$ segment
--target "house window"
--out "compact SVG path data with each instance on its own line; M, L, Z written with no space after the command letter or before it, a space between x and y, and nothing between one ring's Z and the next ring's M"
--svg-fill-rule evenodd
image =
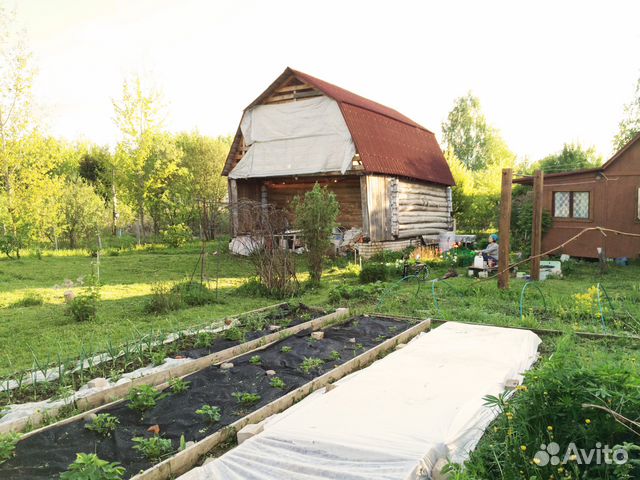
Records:
M590 196L589 192L554 192L554 217L561 218L589 219Z

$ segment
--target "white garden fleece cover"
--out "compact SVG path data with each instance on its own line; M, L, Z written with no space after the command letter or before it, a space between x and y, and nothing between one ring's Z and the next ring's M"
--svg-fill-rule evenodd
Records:
M483 397L502 393L508 380L522 380L522 374L535 363L540 338L531 331L448 322L430 332L418 336L405 347L338 382L336 389L312 395L267 423L262 432L217 459L182 476L179 480L307 480L328 479L351 480L383 480L428 479L437 460L442 457L458 463L466 459L498 412L485 406Z
M258 177L268 177L329 172L344 172L350 167L355 151L354 144L339 107L335 101L327 97L323 96L283 104L261 105L251 108L244 113L241 123L241 129L245 143L250 146L242 159L229 174L231 179Z

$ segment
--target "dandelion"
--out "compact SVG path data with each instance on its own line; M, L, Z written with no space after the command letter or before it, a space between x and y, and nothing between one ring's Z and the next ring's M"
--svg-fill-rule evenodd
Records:
M570 461L576 461L577 457L575 454L572 454L569 458Z
M553 426L549 425L548 427L547 425L547 431L552 432L553 430Z
M521 448L521 451L525 452L527 449L526 445L521 445L520 450Z
M536 457L533 459L533 463L536 463L534 464L539 465L541 461L538 457Z
M591 424L591 421L588 417L585 421L586 424L589 425Z
M518 385L516 388L516 390L523 391L525 392L528 391L528 387L524 385Z

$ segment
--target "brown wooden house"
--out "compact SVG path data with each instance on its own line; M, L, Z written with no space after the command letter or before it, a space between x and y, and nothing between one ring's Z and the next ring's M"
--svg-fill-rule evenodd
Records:
M552 213L553 225L543 238L542 250L547 251L563 243L587 227L601 227L629 233L640 234L640 134L619 151L601 167L565 173L545 174L544 179L544 189L543 208ZM640 255L640 237L625 236L607 232L605 236L597 230L585 234L555 253L565 253L575 257L598 258L597 248L604 248L606 256L610 258L628 257L637 259ZM532 177L517 179L515 183L532 184Z
M453 177L433 133L396 111L299 71L287 68L264 92L245 109L223 172L229 179L229 196L232 214L233 236L251 234L251 225L244 222L233 205L243 200L249 200L286 209L293 197L312 188L317 181L335 193L342 209L338 221L341 226L361 228L366 238L372 242L390 242L430 235L435 236L452 227L450 186L454 185Z

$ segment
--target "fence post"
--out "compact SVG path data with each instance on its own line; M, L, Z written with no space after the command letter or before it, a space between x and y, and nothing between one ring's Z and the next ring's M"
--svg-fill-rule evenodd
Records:
M531 264L531 278L536 281L540 280L540 259L542 236L543 191L544 179L543 171L539 170L535 173L533 186L534 192L533 218L532 225L532 234L531 253L532 257Z
M499 230L499 238L498 289L509 289L509 278L510 274L509 269L510 239L510 227L512 204L512 169L508 168L502 170L502 179Z

